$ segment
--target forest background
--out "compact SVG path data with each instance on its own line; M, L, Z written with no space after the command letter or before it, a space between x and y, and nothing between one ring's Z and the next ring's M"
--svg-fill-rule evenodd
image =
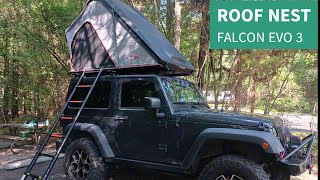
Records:
M215 109L225 108L236 111L261 112L267 115L272 112L291 113L307 113L317 116L318 112L318 50L281 50L275 49L263 50L249 49L251 50L229 49L213 50L209 49L209 0L125 0L125 2L132 5L141 11L182 53L197 68L193 76L183 77L199 85L205 96L210 96L214 98L210 104ZM54 119L64 102L69 80L69 53L66 42L64 31L79 14L85 4L86 0L0 0L0 123L21 122L30 119L44 120L48 118ZM219 94L229 91L234 95L234 101L218 101Z

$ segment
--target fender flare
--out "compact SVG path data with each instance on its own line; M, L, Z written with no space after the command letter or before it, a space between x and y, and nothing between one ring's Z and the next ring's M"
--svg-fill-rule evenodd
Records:
M265 153L274 154L284 151L283 147L279 140L272 134L268 132L261 131L247 130L240 129L220 128L207 128L200 133L195 140L191 147L188 151L182 163L182 167L187 168L191 167L198 154L200 150L207 140L213 139L224 140L232 140L244 142L252 143L256 144L260 146L261 144L265 142L269 144L268 148L263 150Z
M110 146L108 141L105 136L100 127L94 124L84 123L75 123L73 130L88 132L93 138L99 149L102 156L106 158L114 158L115 156ZM65 127L64 132L68 131L68 130L70 127L70 125L69 125ZM72 130L71 133L72 135Z

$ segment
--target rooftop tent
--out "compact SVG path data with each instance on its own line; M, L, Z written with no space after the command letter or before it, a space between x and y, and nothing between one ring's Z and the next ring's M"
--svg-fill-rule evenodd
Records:
M154 72L158 72L163 74L184 75L192 74L194 70L193 65L165 38L163 34L159 31L136 9L118 0L89 0L80 14L67 29L66 34L68 45L70 50L71 72L103 68L108 69L125 69L129 70L136 69L148 69Z

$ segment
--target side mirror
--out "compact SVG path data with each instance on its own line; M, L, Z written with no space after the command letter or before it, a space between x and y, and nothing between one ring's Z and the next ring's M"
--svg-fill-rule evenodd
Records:
M145 97L144 100L144 107L146 110L159 109L160 109L161 103L159 98L153 97Z
M145 97L144 100L144 108L149 111L153 111L154 112L156 117L158 118L162 118L166 115L164 113L160 112L159 111L161 106L161 102L159 98L153 97Z

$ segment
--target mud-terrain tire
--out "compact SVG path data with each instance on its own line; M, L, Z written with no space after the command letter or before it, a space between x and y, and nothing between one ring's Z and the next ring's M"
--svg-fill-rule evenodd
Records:
M275 166L271 168L271 173L270 171L271 175L270 180L290 180L290 175L289 170L278 166Z
M230 155L225 155L227 156L222 156L214 159L207 164L204 168L200 174L199 179L200 180L218 180L222 179L239 180L269 180L269 177L262 167L254 162L244 158L238 156Z
M67 179L74 180L78 179L89 180L103 180L107 179L107 170L106 166L97 146L91 139L87 138L80 138L73 141L69 144L67 148L66 153L64 160L64 168Z

